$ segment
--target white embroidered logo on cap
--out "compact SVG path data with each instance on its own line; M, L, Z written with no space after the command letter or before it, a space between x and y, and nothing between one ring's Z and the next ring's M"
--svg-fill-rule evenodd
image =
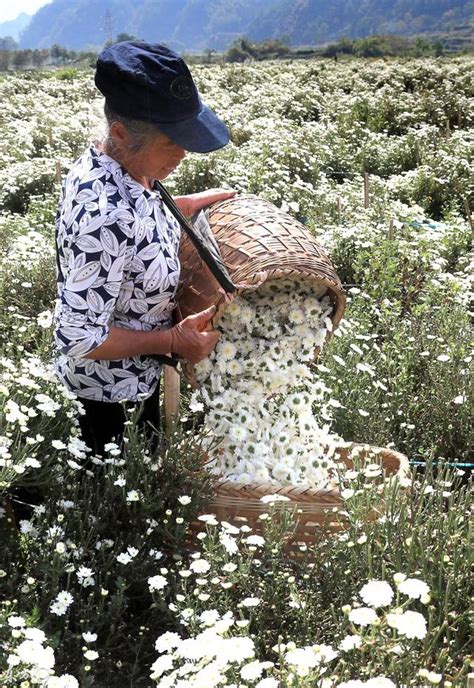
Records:
M186 100L192 97L195 93L195 89L193 81L188 77L182 76L177 78L171 83L170 88L171 93L177 98L182 100Z

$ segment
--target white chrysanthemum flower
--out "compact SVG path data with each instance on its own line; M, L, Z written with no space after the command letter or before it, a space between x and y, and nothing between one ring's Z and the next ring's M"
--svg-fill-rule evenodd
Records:
M320 665L328 662L337 657L337 653L329 646L321 645L315 645L302 648L296 648L291 650L284 655L285 662L293 667L298 675L303 677L308 675L311 669Z
M7 621L10 627L15 628L20 628L25 626L26 622L24 618L20 616L14 615L9 617L8 617Z
M168 655L163 655L155 661L151 667L151 679L156 680L162 676L166 672L173 669L173 659Z
M219 343L217 347L218 355L224 359L229 361L235 359L237 352L237 347L231 341L225 340L221 342L223 343Z
M190 504L192 500L190 496L185 495L181 495L183 496L178 497L178 502L182 505L188 505Z
M373 580L364 585L361 590L360 594L365 604L375 608L380 607L389 606L393 599L394 594L390 585L385 581L381 581Z
M54 601L50 604L50 609L53 614L60 616L64 615L69 607L73 602L73 596L67 591L60 591L57 595Z
M235 554L239 551L238 549L238 545L235 539L225 532L221 532L219 535L219 540L225 549L227 553L231 555Z
M272 494L270 495L264 495L264 496L260 498L260 501L265 504L270 504L274 502L286 502L291 501L290 498L284 495L276 494Z
M421 599L424 595L428 595L430 591L429 586L424 582L418 579L407 578L398 585L398 590L412 599Z
M64 674L60 676L53 676L49 677L46 684L46 688L79 688L79 684L76 678L69 674Z
M253 681L261 677L264 667L264 663L256 660L243 666L240 670L240 674L241 678L245 681Z
M411 639L422 639L426 637L427 630L426 625L426 620L419 612L407 611L401 614L391 613L387 615L387 622L389 626L396 629L399 634Z
M179 646L182 641L181 637L177 633L173 632L166 632L157 638L155 644L155 648L158 652L162 653L169 652Z
M361 635L355 634L351 634L353 635L348 635L343 639L339 645L339 648L343 651L347 652L360 647L362 643Z
M201 574L206 573L210 570L211 566L207 560L203 559L196 559L191 563L189 568L195 573Z
M268 677L261 680L256 684L255 688L279 688L280 684L275 678L271 677Z
M260 598L254 597L248 597L241 601L239 606L248 607L255 607L261 604L261 602Z
M350 610L348 617L350 621L356 625L363 626L368 626L374 623L378 618L376 612L372 608L364 607L356 608Z
M88 643L95 642L97 639L97 633L85 632L81 634L85 642Z
M165 588L168 584L167 580L164 576L160 575L155 575L155 576L148 578L148 584L150 593L151 592L159 591Z
M43 647L42 643L32 640L25 640L17 646L16 653L22 662L25 664L31 665L40 669L51 670L55 666L54 650L50 647Z

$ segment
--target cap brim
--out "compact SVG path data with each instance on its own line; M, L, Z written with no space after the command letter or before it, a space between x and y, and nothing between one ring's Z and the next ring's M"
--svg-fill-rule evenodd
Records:
M229 130L223 121L209 108L203 103L200 112L192 117L179 122L167 123L157 123L158 128L178 145L190 152L205 153L217 150L224 146L229 142L230 138Z

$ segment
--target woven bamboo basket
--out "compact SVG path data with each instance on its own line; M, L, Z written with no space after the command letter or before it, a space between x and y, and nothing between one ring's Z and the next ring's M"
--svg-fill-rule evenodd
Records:
M301 545L308 546L315 544L323 533L337 533L345 528L345 508L343 500L338 489L315 489L303 486L289 486L281 487L271 484L240 484L223 479L217 483L214 495L206 509L206 514L214 514L217 520L227 522L238 527L247 524L254 533L263 534L265 529L265 521L260 519L260 515L269 511L269 505L262 502L261 498L267 495L278 495L286 497L288 501L274 502L273 509L275 518L284 509L296 514L295 532L287 539L286 546L289 555L293 557L301 556ZM404 480L410 476L409 462L406 456L393 450L354 443L347 443L335 448L334 460L349 468L354 468L353 451L363 461L380 464L382 471L382 477L397 477ZM376 508L371 509L368 519L373 521L382 514L385 505L381 498ZM205 528L205 522L198 520L192 523L192 531L199 532Z
M286 278L309 281L326 291L333 304L332 322L334 330L342 318L346 300L341 283L326 254L310 231L299 222L267 201L252 195L243 195L213 204L209 209L209 221L212 232L219 246L223 260L233 281L239 288L237 293L256 287L265 281ZM198 255L187 236L183 236L179 252L182 280L179 286L176 298L180 319L214 305L217 307L216 319L225 307L226 296L211 273Z
M327 293L333 305L332 320L334 330L340 322L345 308L346 298L340 281L328 257L311 232L302 224L267 201L252 195L243 195L213 204L209 209L209 224L229 273L238 290L230 297L225 294L210 271L200 257L187 236L183 232L179 253L182 277L177 292L175 317L177 321L214 305L217 309L214 319L214 325L218 321L230 299L247 290L256 288L265 281L287 278L297 281L309 281L322 293ZM179 377L176 371L165 366L164 377L164 412L168 426L179 413ZM193 367L187 364L181 367L189 382L194 383Z

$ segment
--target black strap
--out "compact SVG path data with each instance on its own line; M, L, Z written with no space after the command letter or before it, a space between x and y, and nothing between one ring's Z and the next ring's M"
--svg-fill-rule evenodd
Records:
M237 290L227 270L215 240L212 240L190 224L179 209L171 196L159 180L155 180L155 184L159 189L162 199L165 204L184 230L200 256L215 278L226 293L232 293Z
M144 356L140 358L150 358L158 362L163 365L167 365L176 368L180 360L176 354L166 355L162 355L153 354Z

